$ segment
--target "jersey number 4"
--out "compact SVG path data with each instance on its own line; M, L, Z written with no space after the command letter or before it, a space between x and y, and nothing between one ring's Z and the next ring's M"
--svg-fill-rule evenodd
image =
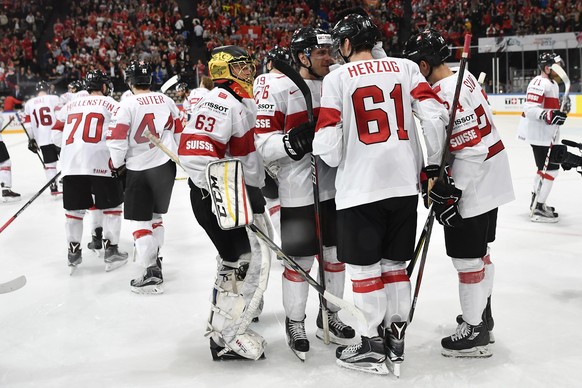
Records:
M357 90L352 94L352 101L358 132L359 140L363 143L368 145L387 141L391 135L390 121L386 110L380 108L366 109L365 100L371 99L374 104L382 103L386 101L383 90L375 85L357 88ZM409 140L408 134L404 127L404 114L402 92L402 88L400 84L396 84L389 95L393 103L394 107L396 122L396 132L399 140Z

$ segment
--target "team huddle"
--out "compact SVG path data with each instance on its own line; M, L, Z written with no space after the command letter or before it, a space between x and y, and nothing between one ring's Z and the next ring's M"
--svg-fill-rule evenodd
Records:
M214 360L263 358L267 341L252 328L262 309L256 300L261 258L266 248L246 229L222 230L214 214L205 166L218 159L237 158L243 166L246 189L257 227L274 236L269 215L276 216L282 251L308 273L318 260L319 280L332 295L343 299L346 271L352 287L354 305L365 316L353 328L340 320L338 305L322 302L317 317L312 317L317 338L337 344L336 357L340 366L372 373L399 375L405 352L405 335L411 319L412 291L407 267L415 257L418 197L443 227L447 254L458 274L461 314L456 317L457 331L441 340L444 357L490 357L494 323L491 304L494 270L490 246L495 239L498 208L514 199L508 157L483 89L472 74L464 71L458 102L454 99L458 73L444 63L451 53L442 36L431 28L408 40L402 58L388 57L381 47L378 28L366 14L355 12L341 18L329 33L309 26L295 30L288 48L276 46L267 53L266 73L255 78L255 64L247 52L238 46L215 47L208 65L212 83L187 94L187 85L179 84L176 89L184 102L184 114L166 94L152 91L152 68L145 62L132 62L126 70L126 81L132 92L118 102L109 96L112 88L109 77L100 71L89 71L84 90L60 98L46 94L47 84L38 84L38 95L25 105L26 122L31 122L30 150L42 153L47 179L52 180L51 193L60 194L57 184L57 160L61 168L69 267L73 270L82 263L83 220L89 212L93 237L86 248L103 251L106 272L126 264L129 254L118 249L122 216L131 223L135 255L145 272L129 284L136 293L163 293L162 259L164 240L163 214L167 213L176 175L176 159L188 175L192 211L218 252L207 334ZM544 57L542 73L528 88L526 120L537 124L523 125L523 137L531 139L539 173L533 186L540 186L532 200L532 222L557 222L557 212L544 204L558 169L542 163L548 148L542 133L546 125L556 129L566 118L557 101L557 84L550 78L552 66L560 57ZM310 349L306 313L309 285L302 274L286 263L282 277L282 298L288 347L304 362ZM11 197L8 154L5 146L0 148L0 175L6 195ZM302 88L277 64L292 62L311 95L307 99ZM457 114L447 134L453 106ZM543 86L552 87L549 97Z

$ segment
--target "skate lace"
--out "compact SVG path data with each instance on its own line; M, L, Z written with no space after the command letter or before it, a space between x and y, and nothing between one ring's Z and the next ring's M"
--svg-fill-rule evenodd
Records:
M466 322L462 322L462 323L458 325L456 332L456 333L451 336L452 341L457 341L466 337L470 334L471 331L469 326Z
M363 343L361 341L360 343L349 345L345 347L344 352L355 353L357 353L362 347Z
M340 320L337 314L338 313L334 313L329 316L328 323L329 321L329 326L338 330L338 331L342 331L349 326L347 325Z
M289 321L289 332L291 337L295 340L307 339L307 338L303 321Z

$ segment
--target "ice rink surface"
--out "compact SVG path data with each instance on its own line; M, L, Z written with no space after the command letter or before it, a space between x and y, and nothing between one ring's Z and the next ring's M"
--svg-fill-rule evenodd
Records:
M494 355L488 359L449 359L440 355L440 338L455 332L455 316L460 313L457 291L457 274L445 253L442 228L435 225L415 316L406 336L406 356L400 378L373 375L342 369L335 364L335 345L326 346L315 337L318 298L311 289L305 324L312 348L303 364L287 348L284 332L285 317L281 300L281 264L273 261L263 314L255 329L267 339L266 359L255 362L212 362L205 330L216 266L216 251L192 215L186 179L176 181L169 213L164 218L166 241L163 249L165 293L161 295L136 295L129 291L129 280L141 275L142 269L134 262L105 274L103 258L85 248L91 231L86 218L83 242L83 263L74 275L69 277L62 202L45 192L0 235L0 283L25 274L29 284L14 293L0 295L0 387L14 388L33 387L215 387L416 387L579 387L582 376L582 200L582 176L573 171L561 171L548 201L561 216L557 224L535 224L529 221L530 194L535 168L530 147L515 137L519 116L494 116L510 157L516 200L500 209L496 239L490 255L496 267L493 303L496 343L490 346ZM0 225L4 224L47 181L38 158L28 151L24 133L3 135L13 161L13 189L22 194L23 201L0 205ZM582 143L582 118L569 118L562 130L562 137ZM132 237L128 222L123 222L120 248L132 253ZM419 229L427 216L424 208L419 210ZM346 299L351 300L351 284L346 280ZM340 313L345 322L354 322L348 314Z

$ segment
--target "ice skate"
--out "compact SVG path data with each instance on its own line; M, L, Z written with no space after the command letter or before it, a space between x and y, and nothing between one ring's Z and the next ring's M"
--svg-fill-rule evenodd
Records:
M80 243L72 242L70 244L69 242L68 257L68 265L70 268L70 275L72 275L76 270L78 265L81 264L82 260L82 251L80 248Z
M14 192L10 189L9 188L5 188L3 189L2 190L2 197L1 195L2 202L13 202L20 201L22 196L18 193Z
M147 268L141 278L133 279L130 283L132 292L140 294L158 294L163 293L163 278L161 269L156 265Z
M103 229L102 227L98 227L94 229L94 233L92 233L92 241L88 243L87 247L92 250L95 251L101 250L103 245L102 243L102 239L103 235L102 234Z
M554 223L558 222L559 218L558 214L552 211L542 203L537 203L533 213L530 218L532 222L543 223Z
M386 330L384 340L386 350L388 366L393 374L398 378L400 377L400 367L404 359L404 345L405 331L407 327L407 322L391 322L390 329Z
M330 342L340 345L347 345L352 344L355 337L355 330L351 327L342 322L338 315L338 312L333 312L329 311L328 319L329 325ZM317 328L316 337L323 340L324 336L323 329L323 323L322 312L320 308L316 322Z
M58 187L56 182L52 182L54 183L51 183L50 188L51 195L55 196L58 195L62 194L62 191L59 191Z
M558 215L559 214L555 212L555 207L551 206L546 206L548 205L543 204L543 206L547 212L548 211L554 213L555 213L556 218ZM532 196L530 204L530 211L531 211L534 205L535 194L533 193L531 193Z
M111 245L110 240L104 239L103 244L105 249L104 253L105 271L108 272L120 267L128 262L128 253L124 252L120 252L117 245Z
M298 321L294 321L286 317L285 324L287 340L288 344L290 348L294 353L301 361L305 361L306 357L306 354L309 350L309 342L306 335L304 323L305 320Z
M390 373L386 363L386 356L383 341L381 337L376 337L370 338L362 336L360 343L354 345L344 346L339 346L336 351L336 361L339 366L355 370L371 373L385 375Z
M479 325L473 326L464 321L457 327L456 333L448 337L442 339L441 344L443 348L441 352L443 356L447 357L466 358L482 358L491 357L492 354L487 347L489 340L489 333L484 323L482 321Z

